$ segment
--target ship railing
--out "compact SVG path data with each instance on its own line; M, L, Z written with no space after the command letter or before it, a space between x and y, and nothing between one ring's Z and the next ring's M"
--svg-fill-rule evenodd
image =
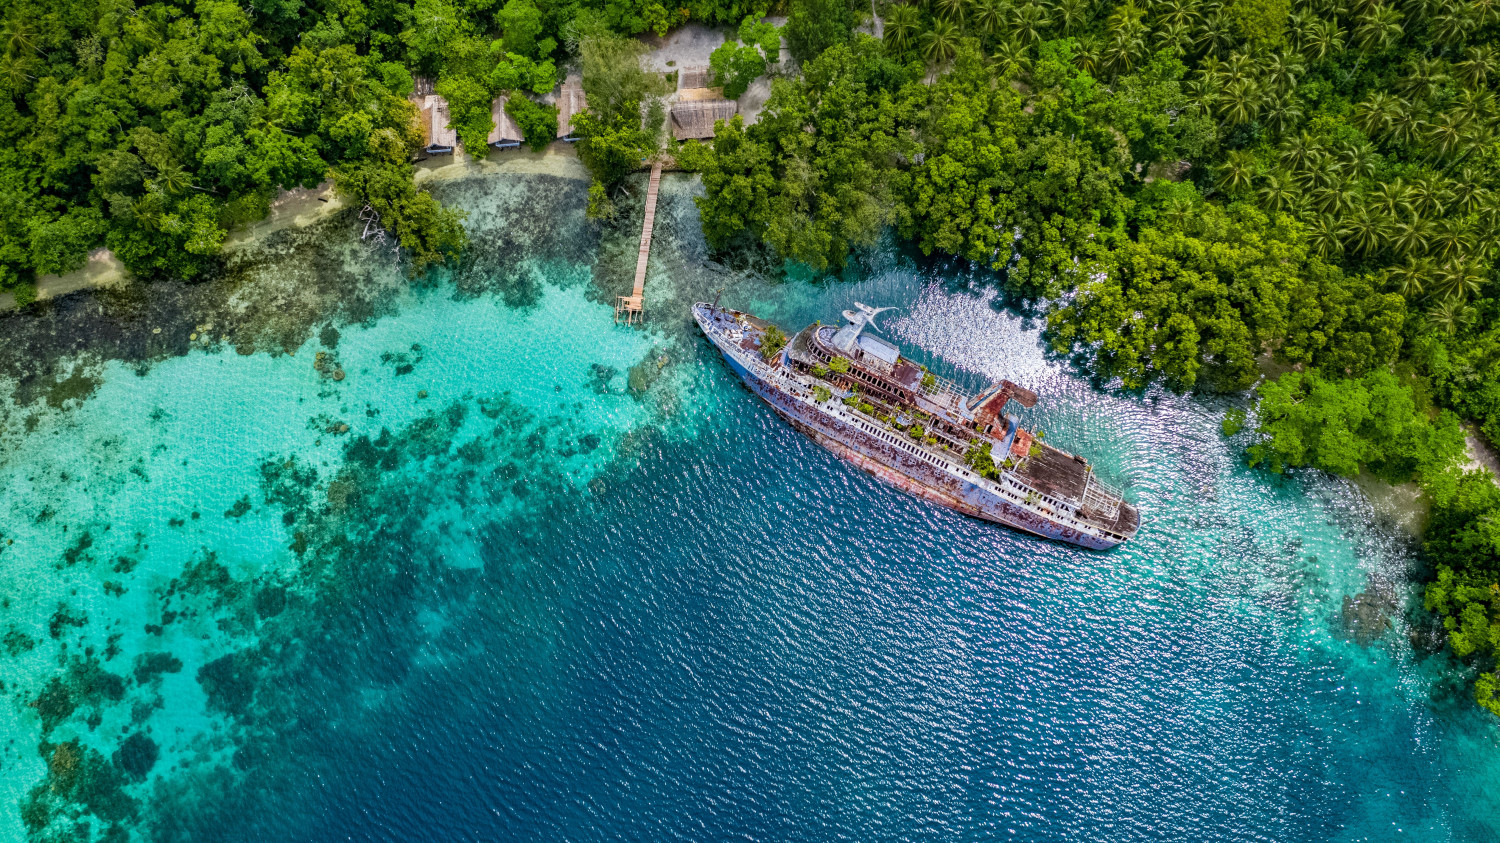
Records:
M1095 512L1107 518L1117 517L1122 496L1120 491L1098 479L1091 469L1086 478L1086 482L1083 498L1083 509Z
M923 382L920 386L920 391L926 395L940 398L950 396L956 399L961 403L967 401L970 395L958 385L952 381L928 372L924 372ZM925 382L928 377L932 377L932 383L929 385Z
M1081 512L1076 514L1046 504L1040 491L1020 481L1010 472L1003 474L1000 483L979 475L966 465L925 447L917 446L920 450L918 456L933 464L947 469L982 487L986 486L1016 504L1041 510L1053 519L1086 533L1115 535L1101 525L1089 522ZM846 417L857 425L867 427L878 431L886 429L884 423L862 412L846 406L841 405L828 408L836 415Z

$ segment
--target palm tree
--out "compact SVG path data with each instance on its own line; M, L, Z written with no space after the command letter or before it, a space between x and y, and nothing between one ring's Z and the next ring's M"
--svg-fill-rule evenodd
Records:
M1413 207L1408 186L1399 176L1379 186L1371 193L1369 198L1373 205L1386 215L1394 218L1408 215L1413 212Z
M1250 187L1256 175L1257 167L1253 154L1244 150L1237 150L1230 153L1219 169L1218 187L1227 193L1234 194Z
M1444 296L1461 300L1476 293L1482 288L1485 278L1472 262L1459 260L1443 264L1433 275L1429 286L1432 295Z
M1110 40L1103 52L1102 57L1105 68L1116 75L1128 73L1134 68L1136 56L1145 50L1144 40L1125 31L1118 31Z
M1367 143L1351 143L1343 148L1341 164L1345 172L1355 179L1373 177L1378 161L1378 155Z
M1442 220L1437 225L1437 232L1433 240L1433 251L1440 260L1452 260L1468 253L1473 247L1473 238L1467 227L1463 223L1452 220Z
M1295 93L1289 92L1283 96L1266 102L1264 110L1264 121L1274 134L1280 136L1295 128L1301 124L1304 116L1300 103Z
M1406 63L1407 74L1399 83L1403 94L1416 101L1427 101L1432 99L1451 78L1447 72L1447 63L1438 58L1413 58Z
M1409 257L1405 263L1388 268L1385 273L1386 279L1400 295L1409 300L1420 296L1432 274L1432 264L1430 259Z
M1266 76L1275 90L1282 91L1289 91L1295 88L1298 80L1305 70L1305 64L1299 57L1292 53L1283 52L1273 55L1266 63Z
M1200 5L1198 0L1168 0L1153 7L1157 12L1157 20L1167 26L1179 25L1184 26L1190 26L1196 22L1200 15Z
M1357 197L1342 184L1336 183L1319 189L1313 195L1313 203L1322 214L1331 216L1335 218L1341 218L1355 207Z
M18 15L6 21L0 29L0 41L6 54L14 56L27 52L34 52L39 55L43 53L36 45L36 30L34 25L22 15Z
M960 38L958 27L952 22L942 17L933 22L932 28L922 36L922 49L924 58L932 65L942 65L952 60L956 54Z
M963 24L969 5L969 0L933 0L933 7L941 17L958 24Z
M1355 124L1372 137L1383 138L1389 134L1392 128L1407 112L1409 107L1407 103L1394 95L1376 90L1356 107L1354 115Z
M1488 43L1468 47L1465 51L1465 59L1454 66L1455 77L1463 84L1472 89L1484 89L1494 74L1500 59L1494 46Z
M1013 35L1017 41L1028 46L1035 45L1041 41L1043 32L1049 24L1045 10L1041 5L1035 2L1029 2L1016 9L1012 21Z
M1387 140L1405 147L1414 147L1421 138L1425 130L1425 124L1422 120L1414 119L1409 114L1400 119L1396 120L1390 127Z
M164 165L158 170L154 185L169 195L176 195L187 189L193 187L190 176L182 166L174 161Z
M1448 296L1440 301L1430 309L1427 315L1427 322L1434 328L1450 335L1473 323L1476 315L1474 308L1465 304L1462 299L1456 296Z
M919 12L915 6L902 4L891 9L885 19L883 37L885 42L893 52L903 53L915 43L920 24Z
M1078 38L1078 45L1074 56L1075 66L1092 75L1096 74L1099 68L1100 56L1100 48L1096 38L1088 37Z
M1495 114L1495 95L1489 91L1484 89L1465 88L1454 97L1452 107L1454 111L1463 116L1465 122L1474 123L1488 123L1490 115Z
M1205 52L1215 54L1226 52L1236 45L1237 39L1236 30L1232 22L1224 12L1218 11L1212 17L1205 19L1199 29L1198 42L1199 48Z
M1390 238L1390 244L1397 255L1409 255L1425 251L1428 245L1430 237L1430 226L1423 220L1418 218L1407 222L1397 222L1391 227Z
M1197 210L1191 200L1181 197L1174 197L1164 204L1163 216L1173 229L1184 230L1191 221L1195 219Z
M1247 123L1256 117L1261 107L1262 97L1258 84L1253 78L1237 78L1226 85L1219 101L1219 113L1224 122L1232 126Z
M1004 30L1009 5L1003 0L977 0L972 9L972 20L977 31L982 35L988 37L994 37Z
M1410 196L1414 212L1425 217L1432 218L1441 216L1451 197L1442 179L1428 172L1413 179L1410 186Z
M1469 9L1477 26L1483 26L1500 22L1500 3L1495 0L1470 0Z
M1472 25L1471 18L1450 7L1433 19L1429 27L1429 33L1434 42L1440 44L1462 43Z
M1372 213L1368 207L1362 205L1354 208L1352 213L1344 217L1339 232L1344 236L1346 244L1350 249L1364 255L1372 254L1379 249L1385 240L1389 229L1389 219L1378 213Z
M1319 141L1306 132L1302 132L1297 136L1284 139L1279 148L1279 160L1288 171L1295 174L1310 169L1324 153Z
M1155 40L1162 45L1162 48L1180 56L1185 55L1193 40L1190 25L1183 23L1174 23L1164 25L1157 34Z
M1002 78L1011 76L1028 66L1030 61L1029 49L1013 41L1006 41L998 46L992 57L1000 71Z
M1296 204L1299 195L1290 177L1283 171L1277 171L1266 176L1264 183L1257 194L1266 210L1273 212L1281 212L1289 210Z
M1459 113L1451 111L1438 116L1434 122L1424 124L1425 144L1429 149L1433 159L1446 159L1456 154L1468 144L1470 137L1466 130L1468 121Z
M1452 207L1457 213L1466 215L1478 209L1485 201L1488 191L1477 183L1478 176L1469 169L1465 167L1450 185L1453 201Z
M1302 47L1303 54L1313 61L1318 62L1337 54L1343 50L1345 44L1343 32L1334 20L1320 20L1308 27L1307 33L1303 40Z
M1330 259L1343 254L1343 244L1339 233L1339 229L1333 217L1326 213L1315 218L1308 226L1308 241L1310 246L1317 255L1324 259Z
M1223 64L1223 71L1229 78L1252 77L1259 76L1262 69L1260 61L1245 52L1234 52Z
M1063 35L1071 35L1076 30L1088 22L1090 18L1090 0L1060 0L1053 7L1053 18L1061 28Z
M1396 10L1383 6L1374 6L1371 12L1360 18L1354 32L1354 40L1361 51L1367 54L1376 54L1383 53L1397 42L1403 33L1400 23L1401 15Z

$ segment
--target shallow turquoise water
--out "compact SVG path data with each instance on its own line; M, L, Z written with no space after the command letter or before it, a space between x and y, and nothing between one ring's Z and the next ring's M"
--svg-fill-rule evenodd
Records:
M487 254L448 278L408 286L370 250L338 252L346 284L379 289L369 310L281 306L308 324L256 349L210 336L149 363L84 353L60 369L93 377L94 389L5 405L0 479L0 656L8 705L0 708L0 838L77 829L149 839L821 839L1496 840L1496 726L1468 703L1459 669L1409 642L1411 543L1346 485L1315 476L1275 479L1247 470L1217 429L1225 405L1158 393L1128 398L1097 389L1042 353L1034 326L1003 308L987 280L915 267L889 246L841 283L777 282L749 269L708 269L684 179L666 182L644 332L612 326L610 300L628 281L629 233L598 233L566 214L535 230L536 208L517 199L556 186L517 179L507 194L490 182L452 186ZM846 468L760 407L692 331L685 305L721 294L792 329L860 302L898 305L884 329L913 356L972 387L1007 376L1044 396L1028 418L1060 446L1088 455L1141 506L1145 526L1131 545L1106 555L1035 541L919 503ZM235 296L273 310L313 247L300 241L262 263ZM1347 628L1344 599L1363 592L1393 595L1392 627L1363 647ZM337 224L318 237L351 239Z

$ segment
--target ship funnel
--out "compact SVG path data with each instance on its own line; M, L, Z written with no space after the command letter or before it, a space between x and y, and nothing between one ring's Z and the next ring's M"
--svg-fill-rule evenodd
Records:
M976 422L982 426L987 425L1003 414L1004 407L1011 400L1015 400L1026 408L1034 407L1039 399L1036 394L1008 380L1001 380L990 387L969 401L966 407L973 415Z

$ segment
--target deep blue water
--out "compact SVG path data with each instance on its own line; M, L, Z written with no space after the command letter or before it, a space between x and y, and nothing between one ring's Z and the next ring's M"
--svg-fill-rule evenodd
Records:
M7 836L25 837L23 802L40 782L51 834L83 822L97 839L112 827L135 839L284 840L1487 840L1497 839L1496 726L1469 703L1460 667L1413 649L1404 612L1414 601L1412 541L1349 485L1315 475L1275 478L1247 469L1217 426L1228 403L1156 393L1132 397L1097 388L1043 353L1035 327L1005 308L990 280L917 265L887 246L837 283L771 279L752 269L706 270L687 180L669 180L643 331L611 326L609 274L627 237L591 234L571 217L550 235L587 244L573 256L484 267L393 294L365 319L337 319L336 342L313 331L290 352L210 343L154 363L143 375L107 358L80 361L100 382L83 400L7 407L3 515L4 628L25 631L35 646L3 659L9 706L3 716ZM860 301L901 307L884 331L912 356L973 387L1005 375L1043 395L1027 418L1058 445L1087 455L1142 508L1143 530L1129 545L1107 555L1039 541L920 503L848 468L786 426L742 387L691 328L685 305L723 289L723 303L751 308L793 330ZM1393 595L1389 629L1363 647L1348 628L1344 598L1368 591ZM470 205L478 240L524 213L486 182L447 197ZM90 774L122 781L92 790L67 773L68 743L100 754ZM60 674L74 709L50 726L32 704ZM159 753L144 774L118 751L131 735L148 735ZM71 665L88 646L122 691ZM529 280L474 292L471 276L502 272ZM336 382L312 365L320 350L348 374ZM180 660L177 671L141 669L156 651ZM260 271L260 285L294 272L274 259ZM85 623L57 622L60 601Z

